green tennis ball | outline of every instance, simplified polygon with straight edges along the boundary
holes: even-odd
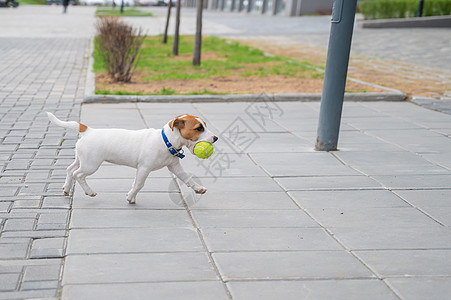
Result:
[[[213,154],[214,150],[214,148],[212,144],[208,142],[202,141],[196,144],[194,148],[194,154],[199,158],[203,159],[207,159]]]

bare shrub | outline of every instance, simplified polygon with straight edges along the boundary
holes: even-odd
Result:
[[[119,17],[101,17],[97,22],[96,27],[98,35],[96,42],[97,51],[102,55],[105,66],[111,79],[116,82],[131,82],[132,75],[138,61],[139,50],[143,42],[145,36],[142,34],[142,29],[136,29],[119,19]]]

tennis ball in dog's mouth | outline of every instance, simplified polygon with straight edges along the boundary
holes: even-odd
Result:
[[[214,148],[212,144],[208,142],[202,141],[196,144],[194,148],[194,154],[199,158],[203,159],[207,159],[213,154],[214,150]]]

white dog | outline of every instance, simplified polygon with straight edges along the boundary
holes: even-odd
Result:
[[[177,117],[168,123],[161,129],[128,130],[124,129],[94,129],[75,121],[65,122],[58,119],[52,114],[47,112],[50,122],[67,129],[77,130],[82,137],[76,143],[75,160],[67,169],[67,175],[63,190],[64,194],[68,195],[74,178],[78,181],[86,194],[92,197],[97,195],[86,182],[86,177],[96,172],[100,165],[105,161],[115,164],[129,166],[137,169],[136,177],[131,190],[127,193],[126,198],[129,203],[134,204],[136,200],[136,195],[142,188],[150,172],[165,167],[196,192],[202,194],[208,190],[193,181],[192,176],[184,171],[179,160],[184,157],[182,147],[186,146],[193,154],[195,144],[200,141],[215,142],[218,138],[206,128],[206,123],[198,117],[186,114]]]

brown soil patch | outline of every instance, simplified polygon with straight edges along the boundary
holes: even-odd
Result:
[[[243,77],[239,76],[217,77],[206,79],[182,80],[173,80],[145,82],[137,80],[128,84],[123,84],[111,83],[105,74],[100,74],[96,76],[96,88],[101,90],[120,91],[137,92],[145,94],[156,93],[160,91],[164,88],[173,90],[179,93],[187,93],[200,92],[207,90],[215,93],[234,94],[263,94],[261,93],[274,94],[307,93],[321,93],[323,81],[322,79],[315,79],[295,78],[284,76],[273,76],[263,77],[255,76]],[[352,91],[372,91],[374,92],[383,91],[373,87],[352,82],[348,82],[346,89]]]
[[[403,62],[386,59],[372,58],[356,55],[352,55],[350,61],[348,75],[353,78],[390,88],[398,89],[410,96],[415,95],[425,96],[439,98],[451,89],[451,73],[416,65],[412,63]],[[313,64],[324,66],[326,61],[327,49],[320,47],[315,47],[295,42],[291,40],[265,40],[255,39],[253,40],[240,40],[240,42],[276,55],[282,55],[298,59],[302,61],[308,61]]]

